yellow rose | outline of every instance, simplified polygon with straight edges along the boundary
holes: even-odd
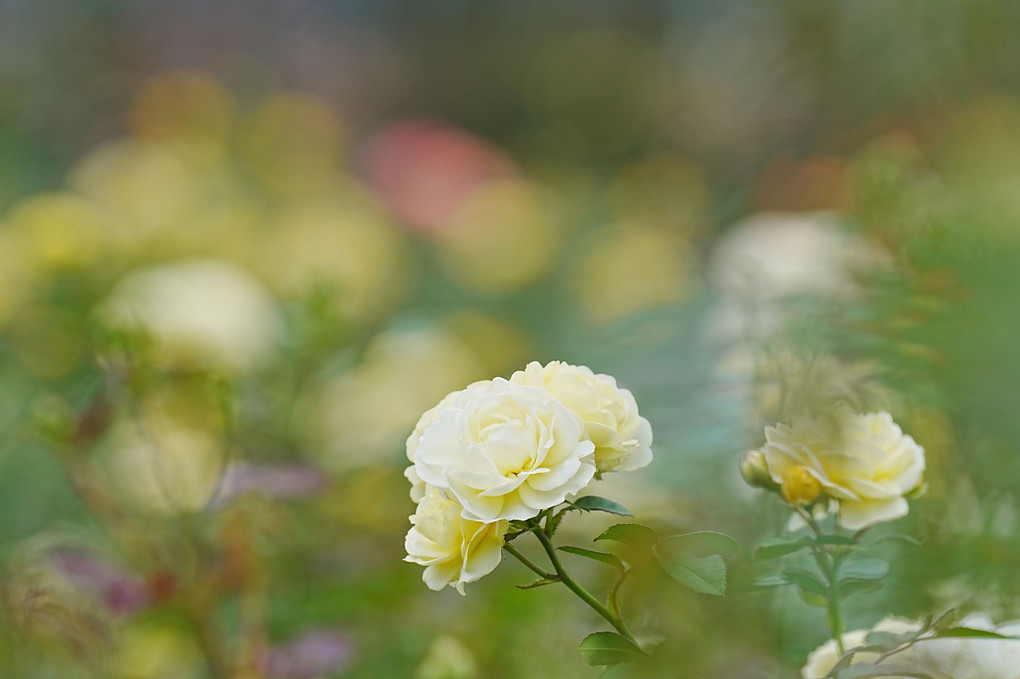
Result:
[[[405,539],[406,561],[425,566],[423,580],[429,588],[437,591],[448,585],[453,586],[463,595],[465,584],[477,580],[495,569],[501,559],[504,537],[509,528],[509,522],[505,520],[486,523],[463,518],[461,505],[447,491],[428,486],[411,520],[412,526]]]
[[[842,405],[814,415],[806,414],[794,419],[791,424],[766,428],[766,444],[759,449],[764,457],[773,481],[781,486],[784,497],[791,501],[807,501],[814,498],[814,484],[806,477],[811,477],[820,485],[821,493],[839,502],[839,524],[850,530],[858,530],[879,522],[892,520],[907,515],[908,505],[904,496],[921,485],[925,466],[924,449],[897,426],[887,412],[859,414]],[[787,488],[793,482],[798,488]]]

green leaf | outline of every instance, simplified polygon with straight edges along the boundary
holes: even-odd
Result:
[[[790,584],[781,574],[777,573],[770,574],[761,576],[754,580],[754,585],[762,587],[768,587],[781,586]]]
[[[837,676],[839,671],[851,665],[857,651],[856,649],[849,649],[836,663],[829,671],[826,677]]]
[[[514,585],[519,589],[525,590],[540,587],[546,585],[555,583],[560,582],[559,578],[553,579],[543,578],[527,584],[521,585]]]
[[[754,552],[754,558],[763,560],[776,558],[799,551],[811,544],[811,538],[807,537],[793,538],[782,536],[762,539]]]
[[[704,557],[715,554],[727,558],[738,552],[740,548],[736,540],[725,534],[712,531],[698,531],[664,538],[658,545],[669,544],[668,548],[672,550],[682,550],[690,553],[695,556]]]
[[[828,606],[828,600],[826,596],[802,589],[798,589],[797,592],[801,598],[807,605],[820,608]]]
[[[858,540],[852,537],[836,535],[821,535],[814,540],[817,544],[824,545],[822,544],[845,545],[854,545],[858,543]]]
[[[937,632],[933,638],[967,637],[982,638],[1005,639],[1015,639],[1015,637],[1004,635],[991,631],[982,630],[964,627],[953,627]]]
[[[606,498],[595,496],[583,496],[571,502],[572,507],[585,511],[600,511],[623,516],[632,516],[628,509],[622,505]]]
[[[681,543],[676,542],[674,538],[666,538],[659,543],[652,549],[659,563],[668,575],[679,583],[698,593],[721,596],[725,593],[726,583],[726,566],[722,557],[717,554],[712,554],[706,557],[698,557],[682,549]]]
[[[595,539],[595,541],[606,540],[611,540],[625,544],[635,552],[648,552],[659,539],[653,530],[641,524],[629,523],[613,525]]]
[[[782,570],[781,575],[788,583],[794,585],[807,592],[824,596],[828,595],[828,586],[819,576],[812,572],[802,568],[790,567]]]
[[[880,580],[888,574],[889,570],[889,564],[881,559],[864,558],[845,562],[840,567],[838,573],[840,582],[858,580],[871,581]]]
[[[904,542],[913,546],[920,547],[921,545],[920,541],[912,536],[904,534],[889,534],[880,538],[868,546],[874,546],[884,542]]]
[[[644,657],[642,651],[631,642],[617,633],[611,632],[596,632],[585,637],[578,648],[579,653],[588,664],[593,666],[604,665],[614,665]]]
[[[926,619],[926,624],[924,625],[924,629],[932,629],[936,631],[940,631],[954,626],[957,616],[956,610],[951,608],[941,615],[933,622],[929,619]]]
[[[560,546],[559,550],[604,563],[620,570],[621,572],[626,570],[625,566],[618,557],[612,554],[571,546]]]
[[[848,580],[839,582],[839,591],[840,599],[843,599],[854,594],[868,593],[876,591],[882,588],[883,584],[881,581]]]

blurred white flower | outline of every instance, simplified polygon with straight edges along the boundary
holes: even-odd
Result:
[[[618,387],[614,378],[604,374],[595,374],[588,367],[571,365],[558,361],[553,361],[544,366],[536,362],[530,362],[524,370],[515,372],[510,378],[511,382],[545,389],[557,400],[581,416],[588,434],[595,445],[595,464],[599,473],[614,471],[631,471],[646,466],[652,459],[652,431],[649,422],[639,415],[636,401],[629,390]]]
[[[904,516],[909,511],[905,495],[920,486],[925,468],[924,449],[898,427],[887,412],[857,414],[843,404],[816,414],[805,414],[795,418],[790,425],[780,424],[765,429],[767,443],[759,449],[765,458],[772,480],[781,487],[788,501],[813,501],[819,491],[839,503],[839,522],[845,528],[855,530]],[[816,490],[809,498],[803,492],[811,484]]]
[[[132,272],[120,281],[103,307],[103,313],[114,325],[127,328],[138,327],[148,332],[158,341],[165,358],[172,364],[183,363],[241,371],[253,368],[270,358],[282,329],[281,320],[270,296],[257,281],[243,270],[225,261],[198,259],[179,261]]]
[[[963,637],[922,640],[912,648],[911,666],[935,679],[1020,679],[1020,638],[1006,640],[990,638]],[[958,626],[973,629],[996,632],[1005,636],[1020,637],[1020,622],[1007,623],[996,627],[985,614],[973,614],[963,619]]]
[[[918,622],[888,616],[876,624],[871,630],[864,629],[847,632],[843,634],[841,640],[846,651],[856,647],[864,646],[867,635],[872,631],[878,631],[899,634],[916,631],[921,628]],[[807,661],[801,671],[802,679],[823,679],[832,669],[841,657],[835,640],[830,639],[812,652],[808,657]],[[854,664],[861,663],[873,662],[880,656],[876,652],[861,652],[854,655]],[[903,654],[895,654],[897,664],[903,663],[904,659]]]
[[[717,245],[710,262],[710,276],[714,285],[723,293],[745,295],[760,298],[772,298],[807,292],[844,293],[852,292],[856,288],[851,274],[855,265],[863,265],[873,261],[874,253],[850,233],[839,228],[836,215],[827,213],[787,214],[778,213],[753,215],[731,229]]]
[[[586,486],[595,475],[594,444],[589,438],[580,416],[552,397],[547,390],[513,383],[497,377],[492,381],[477,383],[447,398],[437,415],[434,408],[424,415],[423,420],[433,419],[432,423],[419,427],[423,434],[415,441],[409,441],[408,450],[418,475],[427,484],[448,490],[463,504],[465,517],[488,522],[503,519],[530,519],[545,509],[555,506]]]
[[[427,487],[414,515],[410,517],[412,525],[405,539],[406,561],[425,566],[423,580],[429,588],[437,591],[448,585],[453,586],[463,595],[465,584],[474,581],[491,572],[501,560],[504,537],[509,528],[509,521],[501,520],[487,523],[464,518],[462,506],[448,491],[429,486]]]
[[[880,251],[859,237],[839,226],[838,215],[832,213],[776,214],[753,215],[731,229],[719,241],[708,263],[708,280],[720,301],[708,322],[708,333],[712,340],[729,344],[768,337],[780,328],[787,315],[782,302],[802,295],[813,294],[831,298],[852,297],[859,289],[854,277],[855,271],[877,266],[883,259]]]
[[[932,638],[929,632],[907,649],[891,654],[881,665],[904,667],[934,679],[1020,679],[1020,638],[1001,639],[973,637]],[[808,660],[801,672],[803,679],[822,679],[840,658],[834,640],[829,640],[809,655]],[[1020,636],[1020,622],[1007,623],[996,627],[985,614],[972,614],[959,622],[958,626],[970,629],[994,632],[1011,637]],[[919,623],[887,616],[870,631],[883,631],[897,634],[917,631],[920,627]],[[846,649],[864,645],[869,630],[857,630],[843,635],[843,644]],[[853,664],[875,662],[879,656],[872,652],[861,652],[854,655]]]

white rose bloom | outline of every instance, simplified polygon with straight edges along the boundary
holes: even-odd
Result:
[[[425,494],[426,489],[426,485],[417,474],[413,465],[406,468],[404,474],[412,486],[410,493],[410,497],[413,502],[417,503],[421,501]]]
[[[808,656],[807,662],[800,672],[803,679],[823,679],[842,657],[834,640],[830,639],[819,647]],[[847,650],[865,645],[866,637],[870,631],[881,631],[899,634],[919,630],[919,623],[909,620],[888,616],[875,625],[872,630],[856,630],[844,633],[842,637],[843,646]],[[854,655],[853,664],[873,662],[880,656],[876,652],[861,652]],[[895,657],[895,664],[905,663],[904,654],[897,653],[889,658],[891,664]]]
[[[445,491],[431,486],[426,488],[415,514],[410,517],[412,527],[405,538],[406,560],[426,567],[422,578],[429,588],[437,591],[449,584],[464,595],[464,584],[475,581],[494,570],[500,561],[504,537],[509,528],[509,522],[505,520],[485,523],[463,518],[461,505]]]
[[[588,436],[580,416],[553,398],[546,390],[512,383],[501,378],[478,383],[445,398],[441,404],[423,416],[420,438],[408,442],[408,450],[419,478],[430,485],[449,490],[463,505],[465,518],[489,522],[505,519],[524,520],[560,503],[586,486],[595,475],[594,445]]]
[[[439,419],[440,414],[456,402],[463,392],[488,384],[489,380],[483,380],[471,384],[464,389],[449,393],[436,405],[421,415],[413,431],[406,440],[406,453],[409,461],[414,463],[418,445],[426,429]]]
[[[839,525],[855,531],[879,522],[892,520],[906,515],[909,509],[904,495],[920,486],[925,467],[924,450],[910,436],[905,435],[886,412],[856,414],[844,405],[814,415],[808,414],[795,418],[791,424],[765,428],[767,443],[759,449],[765,457],[772,479],[781,486],[795,481],[801,485],[809,476],[817,481],[825,495],[839,502]]]
[[[639,415],[636,401],[630,391],[618,387],[614,378],[608,375],[593,373],[588,367],[571,365],[558,361],[553,361],[545,366],[533,361],[522,371],[515,372],[510,378],[511,382],[546,389],[557,400],[581,416],[588,434],[595,445],[595,462],[599,473],[614,471],[632,471],[646,466],[652,459],[652,432],[649,422]]]

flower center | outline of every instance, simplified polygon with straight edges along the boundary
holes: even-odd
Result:
[[[789,504],[794,505],[801,503],[811,503],[817,498],[821,491],[821,485],[817,478],[804,466],[798,465],[787,469],[782,475],[782,496]]]

